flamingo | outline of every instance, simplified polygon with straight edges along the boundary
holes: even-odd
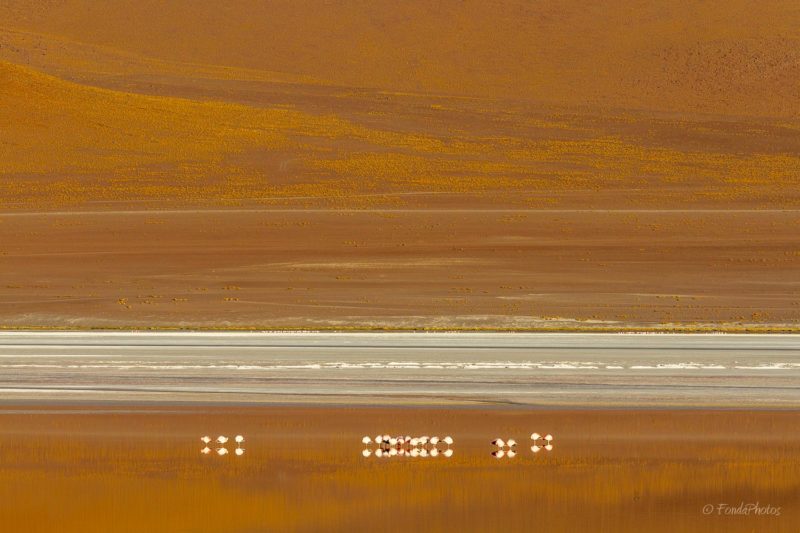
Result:
[[[413,448],[409,453],[410,456],[415,458],[419,456],[420,454],[420,450],[417,448]]]
[[[380,449],[377,449],[375,452],[375,456],[378,457],[382,457],[383,453],[384,452]]]
[[[428,450],[426,448],[422,448],[419,452],[419,455],[422,457],[427,457],[429,454]]]
[[[440,440],[438,436],[434,436],[430,438],[430,444],[434,446],[436,446],[439,442]]]
[[[452,456],[453,454],[453,450],[448,448],[448,449],[443,452],[443,455],[448,458]]]
[[[439,455],[439,451],[438,449],[434,447],[430,452],[430,456],[433,457],[435,457]]]
[[[553,440],[553,438],[551,434],[547,434],[546,436],[545,434],[544,440],[545,440],[549,442]]]
[[[208,444],[211,442],[211,438],[208,436],[204,436],[199,439],[203,442],[203,443]]]
[[[539,452],[541,448],[537,445],[533,445],[531,448],[531,450],[533,453],[537,453]]]
[[[505,446],[505,442],[500,438],[498,438],[494,440],[493,439],[492,444],[500,448],[504,447]]]
[[[411,446],[416,447],[419,445],[419,439],[415,437],[416,438],[411,438],[410,441]]]
[[[243,436],[241,435],[236,435],[234,440],[237,444],[241,444],[245,440]]]
[[[493,452],[492,451],[492,455],[497,458],[502,458],[505,454],[506,453],[502,450],[497,450]]]
[[[535,441],[537,441],[541,436],[537,433],[534,432],[531,436],[531,439]]]
[[[446,436],[443,440],[448,446],[452,445],[454,441],[453,441],[452,437],[448,436]]]
[[[368,445],[372,443],[372,439],[368,436],[365,436],[362,438],[362,442],[364,445]]]
[[[553,445],[552,444],[548,444],[544,446],[545,450],[550,451],[553,449]]]
[[[216,440],[218,443],[223,444],[227,443],[229,439],[225,436],[219,436]]]
[[[390,438],[389,441],[390,446],[396,446],[397,442],[398,442],[396,438]]]
[[[240,456],[244,454],[245,450],[242,448],[236,448],[235,450],[235,454],[238,456]]]
[[[513,458],[516,454],[517,453],[513,450],[508,450],[506,454],[508,458]]]
[[[206,446],[201,451],[202,454],[209,454],[211,450],[210,448]]]
[[[216,451],[218,455],[223,456],[228,454],[229,453],[227,449],[225,448],[218,448]]]
[[[370,450],[365,448],[362,452],[362,456],[366,458],[367,457],[369,457],[372,453],[372,451]]]
[[[506,444],[509,448],[512,447],[516,446],[516,441],[513,439],[509,439],[506,443]]]

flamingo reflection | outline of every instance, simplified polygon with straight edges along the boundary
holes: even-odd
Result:
[[[531,434],[531,438],[534,442],[532,447],[531,445],[531,450],[533,453],[537,453],[543,449],[547,451],[553,450],[553,437],[551,434],[547,434],[543,437],[538,433],[535,432]]]
[[[371,457],[374,453],[375,457],[437,457],[441,455],[445,457],[450,457],[454,454],[450,447],[454,442],[451,436],[442,437],[425,435],[418,437],[407,435],[392,436],[387,434],[377,435],[374,439],[369,436],[362,437],[361,442],[366,447],[362,451],[362,457]],[[446,449],[441,448],[442,445],[446,445]]]
[[[212,450],[209,446],[210,443],[214,442],[220,445],[213,450],[219,456],[224,456],[230,453],[229,452],[228,448],[224,446],[230,439],[226,436],[220,435],[212,441],[212,437],[205,435],[200,438],[201,442],[206,445],[200,450],[201,454],[206,455],[210,454]],[[245,453],[245,449],[241,446],[245,439],[243,435],[237,435],[233,438],[237,445],[237,447],[234,451],[236,456],[241,456]]]

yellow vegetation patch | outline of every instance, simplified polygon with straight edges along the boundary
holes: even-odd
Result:
[[[697,198],[723,201],[752,197],[754,188],[777,190],[798,183],[799,155],[794,151],[772,153],[687,150],[629,134],[610,134],[593,119],[510,117],[502,119],[520,129],[518,135],[485,135],[483,129],[440,132],[392,131],[392,119],[380,121],[384,129],[329,114],[312,114],[288,107],[257,107],[221,102],[127,93],[75,84],[13,64],[0,63],[0,123],[4,134],[0,142],[0,202],[34,205],[76,204],[89,200],[163,200],[228,204],[262,199],[307,198],[353,206],[379,201],[364,195],[373,193],[422,192],[483,193],[502,190],[523,203],[527,192],[541,204],[553,202],[541,194],[562,191],[644,188],[660,200]],[[622,116],[606,118],[608,124],[628,124],[648,125],[647,119]],[[685,132],[705,132],[699,125],[677,123],[670,126]],[[677,184],[688,188],[690,195],[668,191]]]

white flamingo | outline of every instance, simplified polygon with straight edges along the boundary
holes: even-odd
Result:
[[[440,452],[439,451],[438,449],[434,447],[430,452],[430,456],[433,457],[434,457],[438,456]]]
[[[505,446],[505,442],[500,438],[498,438],[494,440],[493,439],[492,444],[500,448],[504,447]]]
[[[493,456],[497,458],[502,458],[505,454],[505,452],[504,451],[500,449],[493,452],[492,453]]]
[[[202,454],[209,454],[211,450],[208,446],[205,446],[201,451]]]
[[[389,455],[391,456],[395,456],[398,454],[398,450],[395,448],[391,448],[389,451]]]
[[[218,448],[216,451],[218,455],[223,456],[228,454],[229,453],[227,449],[225,448]]]
[[[454,441],[453,441],[452,437],[448,436],[446,436],[443,440],[447,445],[448,447],[452,445]]]
[[[541,437],[537,432],[536,434],[535,432],[531,434],[531,440],[537,441],[537,440],[541,438]]]
[[[430,444],[434,446],[436,446],[439,442],[440,440],[438,436],[434,436],[430,438]]]
[[[420,454],[420,450],[417,448],[413,448],[409,453],[410,456],[415,458],[419,456]]]
[[[372,453],[373,452],[369,449],[367,449],[365,448],[362,452],[362,456],[366,458],[367,457],[369,457]]]
[[[531,450],[533,453],[537,453],[539,452],[541,448],[537,445],[533,445],[531,448]]]
[[[246,451],[242,448],[238,447],[235,450],[235,454],[238,456],[242,456],[245,452]]]
[[[427,449],[425,448],[423,448],[419,451],[419,455],[422,457],[428,457],[429,453]]]
[[[244,438],[242,435],[236,435],[234,440],[235,440],[236,443],[239,444],[243,443],[245,439]]]
[[[548,444],[544,446],[544,449],[548,451],[552,451],[553,447],[553,445],[552,444]]]
[[[229,439],[228,438],[228,437],[220,435],[216,440],[218,443],[223,444],[227,443]]]
[[[368,436],[365,436],[362,438],[362,442],[364,445],[368,445],[372,443],[372,439]]]
[[[453,450],[448,448],[448,449],[443,452],[443,455],[448,458],[452,456],[453,454]]]
[[[508,450],[506,454],[508,458],[513,458],[516,454],[517,453],[513,450]]]
[[[210,443],[212,439],[208,436],[204,436],[199,439],[203,442],[203,443],[208,444]]]
[[[509,439],[506,443],[506,444],[509,448],[512,447],[516,446],[516,441],[513,439]]]
[[[375,456],[378,457],[382,457],[383,453],[384,452],[380,449],[377,449],[375,452]]]

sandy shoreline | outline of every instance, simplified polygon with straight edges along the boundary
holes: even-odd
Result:
[[[456,405],[484,404],[565,407],[742,407],[791,409],[800,406],[800,349],[796,336],[553,334],[455,333],[387,333],[59,332],[0,332],[0,400],[195,402],[201,404],[245,404]]]
[[[461,330],[790,331],[798,329],[796,229],[800,215],[793,213],[550,213],[546,211],[514,214],[483,212],[318,212],[299,209],[288,212],[199,212],[173,215],[6,217],[0,225],[0,324],[5,328],[146,329],[156,327],[179,329]],[[746,237],[731,231],[737,227],[748,228]]]

